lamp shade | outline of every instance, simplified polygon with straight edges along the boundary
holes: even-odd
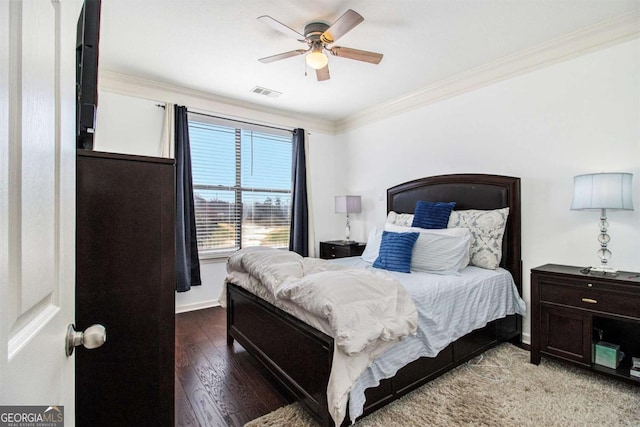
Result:
[[[574,177],[574,190],[573,199],[571,207],[572,210],[597,209],[633,210],[632,199],[632,173],[597,173],[579,175]]]
[[[353,213],[357,213],[361,212],[361,196],[347,195],[345,196],[335,196],[335,213],[347,213],[345,214]]]
[[[315,49],[306,56],[306,62],[311,68],[316,69],[321,69],[327,66],[329,60],[327,56],[322,52],[322,48],[317,50]]]

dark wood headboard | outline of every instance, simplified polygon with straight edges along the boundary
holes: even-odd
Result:
[[[415,180],[392,187],[387,190],[387,211],[394,211],[400,213],[414,213],[416,202],[420,200],[436,202],[456,202],[456,210],[478,209],[483,210],[497,209],[506,207],[510,207],[505,233],[503,239],[501,267],[510,271],[521,295],[522,291],[521,229],[520,184],[520,178],[496,175],[476,174],[453,174],[428,177]]]

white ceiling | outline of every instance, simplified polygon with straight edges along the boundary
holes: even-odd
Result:
[[[370,108],[410,94],[450,77],[615,17],[640,9],[640,0],[311,0],[102,0],[99,69],[193,89],[275,110],[313,115],[319,119],[336,121]],[[312,69],[305,77],[304,57],[299,56],[268,64],[257,62],[259,58],[306,47],[257,20],[260,15],[268,15],[301,33],[308,22],[321,21],[331,24],[350,7],[366,19],[334,45],[384,53],[383,61],[378,65],[330,56],[331,80],[318,82]],[[250,92],[256,85],[283,93],[277,100]]]

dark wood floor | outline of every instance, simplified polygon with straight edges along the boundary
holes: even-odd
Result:
[[[273,387],[264,368],[250,356],[236,343],[232,346],[226,345],[226,310],[220,307],[176,314],[175,358],[176,362],[175,400],[176,426],[242,426],[248,422],[289,403],[282,393]]]

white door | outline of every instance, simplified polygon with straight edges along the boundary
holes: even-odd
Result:
[[[66,426],[74,425],[74,372],[73,357],[67,359],[65,351],[66,326],[74,320],[75,230],[75,48],[76,26],[81,4],[78,0],[1,0],[0,5],[0,405],[64,405]]]

